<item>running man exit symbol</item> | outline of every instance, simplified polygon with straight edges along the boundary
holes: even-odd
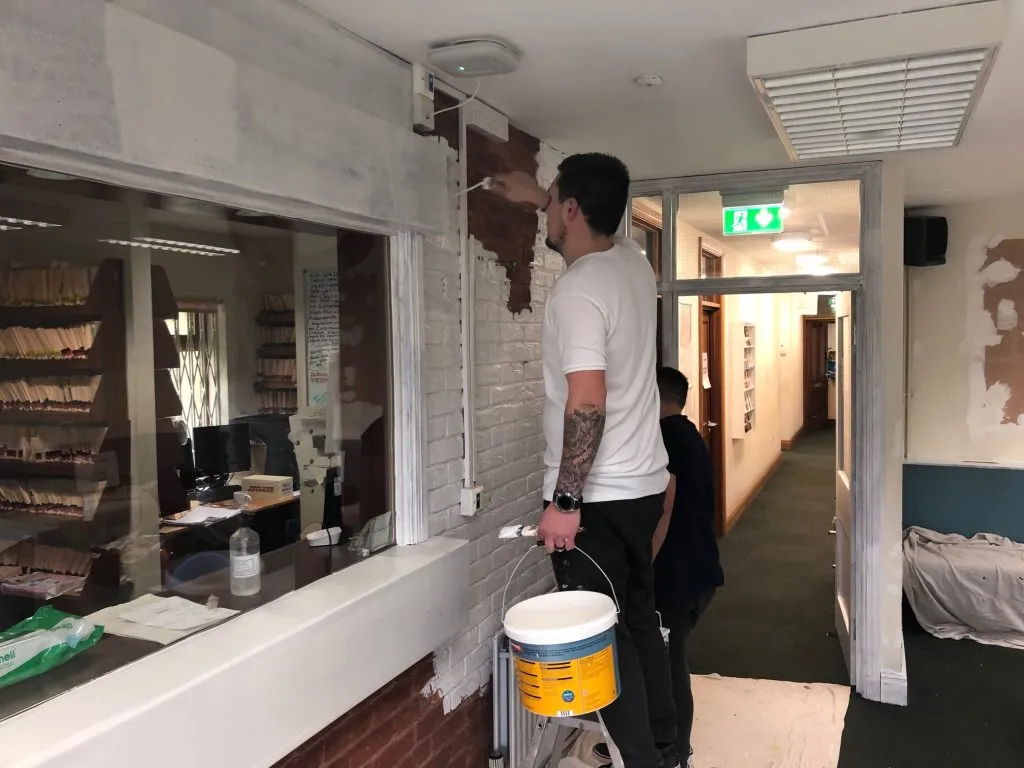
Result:
[[[723,235],[728,236],[742,235],[775,234],[783,232],[782,212],[783,204],[775,204],[744,206],[723,208]]]

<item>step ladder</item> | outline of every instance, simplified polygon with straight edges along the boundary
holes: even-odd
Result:
[[[573,734],[579,732],[594,732],[602,735],[612,751],[612,763],[615,768],[622,768],[621,758],[606,733],[597,715],[592,714],[579,717],[554,718],[548,717],[540,718],[523,765],[527,768],[556,768],[563,757]]]

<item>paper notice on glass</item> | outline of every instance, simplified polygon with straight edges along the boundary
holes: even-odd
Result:
[[[709,361],[707,352],[703,352],[702,355],[701,371],[702,369],[702,387],[705,389],[709,389],[712,387],[709,374]]]
[[[122,610],[119,615],[122,620],[155,628],[181,632],[191,632],[220,622],[238,613],[238,611],[224,608],[211,608],[181,597],[174,596],[165,598],[126,610]]]

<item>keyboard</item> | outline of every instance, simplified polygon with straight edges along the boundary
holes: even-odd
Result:
[[[215,486],[203,488],[197,488],[195,492],[190,495],[193,499],[201,504],[211,504],[223,501],[232,500],[234,493],[241,490],[241,485],[226,485],[222,486]]]

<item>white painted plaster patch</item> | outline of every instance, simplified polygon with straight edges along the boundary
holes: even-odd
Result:
[[[1009,299],[1001,299],[997,307],[996,320],[996,328],[1000,331],[1010,331],[1015,329],[1018,324],[1018,315],[1013,301]]]

